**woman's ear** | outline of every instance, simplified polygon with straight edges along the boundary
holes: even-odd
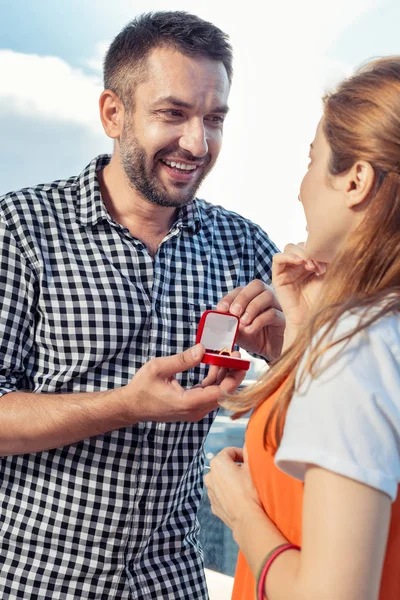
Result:
[[[346,182],[345,188],[346,202],[348,208],[359,206],[367,199],[373,187],[375,180],[375,172],[371,164],[366,161],[357,161],[345,176]]]
[[[113,139],[117,139],[120,137],[123,127],[125,112],[124,106],[117,94],[111,90],[104,90],[99,99],[100,118],[104,129],[107,136]]]

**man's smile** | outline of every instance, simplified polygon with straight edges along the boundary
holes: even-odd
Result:
[[[175,181],[180,182],[190,182],[198,178],[199,173],[198,172],[202,170],[203,164],[197,164],[193,162],[187,162],[181,159],[170,159],[160,158],[159,163],[161,166],[162,171],[165,171],[169,177]]]

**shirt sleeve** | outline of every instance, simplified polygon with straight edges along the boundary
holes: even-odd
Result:
[[[272,276],[272,258],[275,253],[279,252],[279,250],[266,233],[259,227],[253,224],[253,233],[252,233],[254,248],[254,257],[255,261],[254,268],[254,278],[262,280],[264,283],[271,284]]]
[[[283,438],[275,458],[278,468],[303,481],[308,464],[313,464],[362,483],[388,494],[395,501],[400,477],[400,319],[394,316],[381,319],[365,330],[355,335],[347,345],[341,343],[326,352],[323,359],[325,368],[316,378],[306,381],[294,395],[288,409]]]
[[[33,344],[35,319],[34,305],[35,301],[35,278],[34,273],[4,222],[0,220],[0,325],[0,396],[12,391],[24,388],[25,380],[26,362]]]

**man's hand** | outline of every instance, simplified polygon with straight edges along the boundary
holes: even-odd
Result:
[[[259,280],[254,280],[246,286],[236,288],[222,299],[217,305],[216,310],[233,314],[240,317],[240,322],[237,340],[238,345],[247,351],[261,355],[268,359],[275,359],[280,355],[282,347],[285,327],[285,321],[278,301],[271,287]]]
[[[224,394],[235,391],[245,376],[245,372],[223,369],[212,367],[208,375],[202,383],[189,390],[185,390],[180,386],[175,377],[177,373],[185,371],[196,366],[201,362],[205,349],[202,344],[197,345],[177,355],[152,359],[139,370],[128,385],[121,389],[126,407],[126,419],[132,423],[139,421],[168,422],[182,421],[187,422],[198,422],[207,414],[218,406],[218,401]]]
[[[112,390],[66,394],[55,394],[24,392],[11,392],[3,396],[0,406],[0,456],[31,453],[60,447],[119,428],[131,426],[142,421],[167,422],[177,421],[196,422],[217,407],[219,399],[226,393],[234,392],[244,378],[245,372],[223,369],[213,366],[202,383],[189,390],[184,390],[177,382],[175,374],[196,366],[201,362],[205,348],[200,344],[177,355],[150,360],[139,370],[128,385]]]

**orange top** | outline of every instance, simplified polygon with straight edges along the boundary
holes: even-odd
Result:
[[[282,533],[290,542],[301,546],[303,483],[285,474],[274,465],[274,455],[263,447],[263,432],[267,416],[276,396],[276,394],[255,411],[250,419],[246,434],[246,446],[250,471],[264,510]],[[382,578],[381,589],[379,600],[400,600],[400,594],[400,493],[392,506],[392,515],[387,549]],[[240,551],[236,570],[232,600],[255,600],[255,579],[242,553]]]

